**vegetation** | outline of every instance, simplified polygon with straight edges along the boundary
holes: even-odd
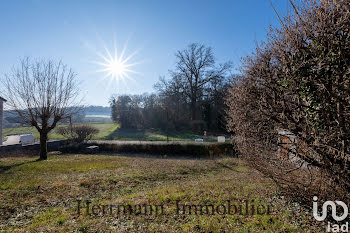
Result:
[[[47,159],[47,148],[48,134],[56,127],[59,122],[72,117],[76,113],[77,99],[79,93],[78,84],[76,80],[76,74],[65,65],[60,62],[55,62],[51,60],[43,61],[32,61],[27,58],[21,60],[20,64],[10,73],[4,77],[3,83],[4,95],[7,99],[7,106],[12,110],[17,113],[21,121],[34,127],[38,132],[40,136],[40,159],[43,160]]]
[[[203,135],[200,135],[186,131],[177,131],[169,130],[167,133],[167,130],[155,129],[127,129],[119,128],[105,138],[105,139],[112,140],[135,141],[166,141],[167,139],[170,141],[194,141],[194,139],[199,137],[203,138],[205,142],[216,142],[218,137],[213,136],[209,136],[203,137]]]
[[[313,225],[312,216],[299,206],[285,201],[279,194],[278,189],[271,180],[265,178],[257,171],[248,167],[243,160],[227,158],[216,160],[166,159],[93,155],[57,155],[51,154],[46,161],[35,161],[35,158],[22,157],[10,158],[1,158],[0,203],[0,231],[13,232],[104,232],[108,231],[127,232],[152,232],[156,231],[169,232],[303,232],[307,229],[311,232],[322,232],[323,228]],[[257,203],[270,204],[272,208],[271,215],[194,215],[177,215],[175,201],[179,200],[184,204],[203,204],[210,203],[217,204],[236,199],[243,200],[253,200]],[[83,212],[77,215],[77,200],[82,200],[82,207],[88,199],[94,204],[164,204],[165,208],[164,215],[150,215],[90,216]]]
[[[56,132],[66,138],[76,143],[80,143],[85,142],[91,139],[92,139],[93,136],[98,134],[100,130],[90,125],[85,124],[81,125],[72,125],[64,127],[60,127],[56,129]]]
[[[94,136],[93,139],[104,139],[107,137],[119,128],[119,124],[109,123],[90,123],[89,125],[99,130],[99,133]],[[16,134],[33,134],[35,138],[39,138],[39,134],[34,127],[17,127],[15,128],[8,128],[4,129],[3,134],[5,136]],[[49,139],[64,139],[63,135],[58,134],[55,130],[49,133]],[[63,124],[58,126],[58,128],[68,126],[65,124]],[[74,124],[75,126],[79,126],[84,124]]]
[[[104,152],[123,153],[133,153],[152,154],[173,157],[171,156],[175,156],[182,155],[187,157],[206,158],[219,158],[223,156],[232,156],[236,157],[238,156],[234,148],[234,145],[230,143],[188,143],[180,142],[168,143],[154,142],[156,143],[148,142],[139,142],[141,143],[133,142],[100,142],[98,144],[100,150]],[[62,148],[65,152],[71,148],[67,147],[68,148]],[[88,144],[95,145],[97,143],[93,142]],[[76,146],[71,149],[75,150]]]
[[[224,103],[223,99],[227,89],[230,85],[230,77],[228,73],[231,67],[230,63],[216,65],[212,49],[203,45],[197,44],[190,44],[187,48],[176,53],[177,64],[174,70],[170,72],[170,79],[160,78],[160,80],[155,86],[157,93],[153,94],[112,96],[110,101],[112,112],[112,119],[116,122],[120,123],[122,128],[131,128],[144,129],[153,128],[165,130],[179,131],[185,129],[197,132],[202,132],[206,130],[221,132],[225,131],[224,110]]]
[[[157,92],[153,94],[111,96],[111,117],[115,124],[92,124],[88,126],[76,124],[70,129],[63,125],[58,128],[59,136],[52,131],[59,121],[67,122],[65,102],[76,92],[69,93],[64,103],[52,101],[49,97],[53,92],[51,85],[58,78],[42,76],[42,69],[52,69],[50,62],[42,68],[41,64],[29,68],[26,62],[12,77],[22,76],[28,68],[38,73],[32,81],[25,76],[13,83],[8,79],[6,88],[16,96],[25,96],[23,103],[31,103],[30,94],[32,86],[39,86],[40,90],[34,90],[34,106],[14,107],[25,122],[31,124],[33,128],[5,129],[5,134],[38,130],[42,146],[40,158],[46,159],[45,147],[49,132],[51,138],[61,138],[76,131],[76,140],[99,139],[99,148],[110,155],[85,155],[79,154],[53,155],[46,161],[36,161],[29,157],[0,158],[0,229],[6,231],[60,231],[93,232],[106,231],[129,232],[303,232],[324,232],[324,223],[315,221],[309,209],[314,193],[322,200],[335,200],[350,201],[350,86],[350,3],[346,0],[309,0],[299,1],[289,0],[293,12],[285,18],[278,17],[282,28],[271,28],[266,42],[261,43],[253,54],[244,58],[240,76],[230,76],[231,63],[217,65],[211,48],[198,44],[190,44],[187,48],[176,53],[176,64],[168,79],[162,77],[155,86]],[[248,216],[236,215],[176,214],[176,201],[189,205],[223,204],[226,200],[244,200],[253,199],[260,203],[271,206],[272,212],[264,215],[254,214]],[[101,213],[101,206],[120,203],[130,205],[137,204],[165,205],[166,215],[130,215],[107,216]],[[227,143],[217,144],[134,142],[106,142],[102,140],[162,141],[193,140],[205,131],[225,133],[224,127],[235,135],[235,145]],[[97,215],[80,214],[77,200],[89,201],[100,206]],[[65,153],[79,152],[89,143],[63,147]],[[224,155],[235,155],[237,149],[243,158],[235,159]],[[126,157],[112,155],[125,152],[134,153]],[[19,92],[12,86],[19,83],[24,87]],[[73,80],[73,74],[69,73],[66,82]],[[168,159],[154,158],[151,154],[160,155]],[[207,141],[217,140],[211,136],[203,138]],[[9,98],[11,103],[16,103],[15,99]],[[62,70],[59,64],[55,69]],[[99,128],[99,134],[93,127]]]
[[[120,128],[119,124],[111,123],[89,123],[89,125],[98,129],[99,133],[93,136],[92,139],[109,140],[137,141],[167,141],[167,137],[169,141],[194,141],[194,139],[199,137],[203,137],[206,142],[216,142],[218,137],[212,136],[208,136],[204,137],[202,135],[191,133],[187,131],[179,132],[171,130],[170,129],[168,133],[166,130],[156,129],[124,129]],[[33,134],[35,138],[39,138],[39,135],[35,128],[31,127],[19,127],[15,128],[8,128],[4,129],[3,134],[4,136],[16,134]],[[57,131],[52,131],[49,135],[49,139],[64,139],[64,137],[56,132]],[[66,124],[58,125],[58,128],[67,126]],[[86,123],[76,123],[77,126],[81,125]]]
[[[78,112],[73,109],[68,111],[75,111],[71,118],[63,119],[59,124],[80,123],[112,123],[111,117],[111,112],[110,107],[97,106],[93,106],[80,106]],[[21,126],[30,126],[30,124],[26,124],[21,118],[16,111],[10,110],[4,110],[3,127],[6,128],[13,128]]]
[[[281,20],[282,27],[278,29],[271,29],[266,43],[257,48],[255,53],[245,59],[242,78],[236,81],[235,86],[231,89],[227,102],[229,106],[229,113],[230,117],[228,127],[236,133],[239,139],[238,147],[241,153],[259,162],[257,166],[273,178],[287,189],[291,190],[290,194],[307,200],[309,204],[312,197],[309,193],[316,193],[328,200],[340,199],[344,201],[350,199],[350,170],[348,165],[350,158],[350,99],[349,90],[350,78],[349,74],[350,52],[350,6],[347,0],[327,1],[321,1],[302,1],[300,5],[295,1],[290,1],[294,10],[293,14]],[[286,130],[296,137],[297,141],[290,147],[286,146],[292,162],[283,160],[275,157],[282,144],[277,130]]]

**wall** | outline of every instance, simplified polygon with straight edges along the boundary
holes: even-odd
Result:
[[[36,144],[22,146],[21,144],[8,145],[4,146],[0,146],[0,156],[13,155],[21,156],[22,155],[39,155],[40,148],[40,144],[38,143],[34,143]],[[48,150],[49,152],[54,151],[59,151],[60,147],[65,143],[65,140],[52,140],[47,143]]]

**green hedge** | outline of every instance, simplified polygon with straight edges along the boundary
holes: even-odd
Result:
[[[98,143],[84,144],[87,146],[95,145],[99,146],[99,150],[104,152],[123,153],[136,153],[151,154],[172,156],[173,155],[177,155],[209,158],[221,156],[228,156],[237,157],[237,153],[234,148],[234,144],[224,143],[161,143],[148,143],[145,142],[141,143]]]

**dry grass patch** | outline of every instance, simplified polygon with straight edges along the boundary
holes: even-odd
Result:
[[[300,232],[311,226],[312,232],[318,232],[318,226],[313,226],[309,216],[301,209],[292,208],[284,201],[276,197],[277,191],[276,186],[258,172],[247,167],[245,161],[237,159],[227,158],[216,160],[172,159],[145,158],[101,155],[56,155],[52,154],[47,161],[37,161],[33,158],[6,158],[0,159],[0,230],[31,232],[99,232],[103,231],[132,232],[223,232],[246,232],[250,231],[261,232]],[[218,205],[228,200],[249,200],[253,200],[266,205],[270,204],[273,210],[270,215],[251,215],[247,216],[239,215],[176,215],[176,201],[178,200],[183,204],[206,204],[211,203]],[[84,200],[89,200],[95,205],[124,204],[135,205],[139,204],[164,205],[165,211],[163,215],[154,216],[136,215],[88,215],[82,211],[81,215],[77,215],[77,200],[82,200],[82,208],[85,204]],[[301,216],[296,220],[295,215],[296,211]]]

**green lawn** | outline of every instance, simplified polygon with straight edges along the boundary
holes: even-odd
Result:
[[[99,129],[101,131],[93,139],[121,140],[135,141],[167,141],[167,133],[165,130],[147,129],[123,129],[119,127],[119,124],[107,123],[88,123],[91,125]],[[202,136],[193,133],[185,132],[178,132],[170,131],[168,135],[170,141],[194,141],[194,139]],[[20,127],[16,128],[7,128],[3,130],[3,135],[5,136],[13,134],[33,134],[35,138],[39,138],[39,135],[37,131],[34,127]],[[50,139],[63,139],[63,137],[55,132],[54,130],[49,135]],[[205,141],[213,142],[217,141],[217,137],[209,136],[204,138]]]
[[[114,140],[130,140],[135,141],[133,140],[146,141],[166,141],[167,139],[167,133],[165,130],[149,129],[121,129],[123,128],[116,130],[105,138],[105,139]],[[201,136],[194,133],[184,132],[179,132],[169,131],[168,134],[168,139],[171,141],[194,141],[194,139]],[[217,138],[213,136],[209,136],[204,138],[205,141],[217,141]]]
[[[35,161],[36,158],[19,157],[11,158],[0,158],[0,231],[11,232],[194,232],[321,232],[322,228],[317,227],[311,213],[307,213],[300,207],[289,204],[281,198],[274,183],[255,170],[249,168],[244,160],[229,158],[214,160],[167,159],[98,155],[59,155],[51,154],[47,161]],[[237,204],[244,200],[252,200],[256,203],[270,206],[271,210],[270,214],[253,214],[249,215],[241,214],[190,214],[176,213],[176,201],[189,205],[215,205],[224,204],[228,199]],[[99,207],[114,205],[164,205],[164,214],[142,215],[131,214],[109,215],[98,211]],[[83,208],[78,215],[77,200],[82,200],[81,208],[86,207],[85,201],[89,199],[95,207],[96,216],[87,214]]]
[[[96,139],[103,139],[105,138],[119,128],[119,124],[109,123],[89,123],[89,125],[96,127],[100,132],[93,138]],[[39,135],[37,131],[34,127],[19,127],[15,128],[7,128],[3,130],[3,135],[5,136],[13,134],[33,134],[35,138],[39,138]],[[50,139],[63,139],[62,135],[57,134],[55,130],[54,130],[49,134]],[[59,126],[57,127],[61,127],[63,126]]]

